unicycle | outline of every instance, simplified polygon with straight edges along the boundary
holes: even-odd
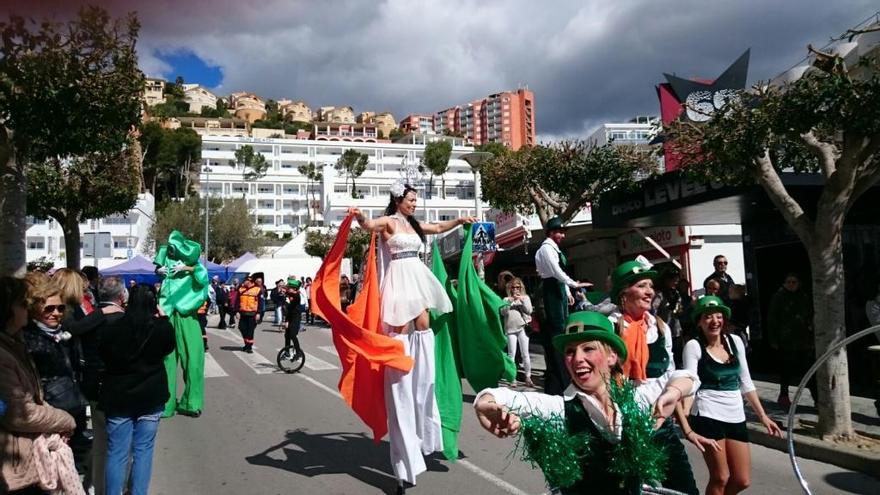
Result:
[[[281,370],[287,373],[293,373],[299,371],[303,366],[305,362],[305,355],[301,350],[297,351],[296,346],[292,345],[282,348],[278,353],[276,359],[276,363]]]

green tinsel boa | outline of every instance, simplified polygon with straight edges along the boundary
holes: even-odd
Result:
[[[582,463],[589,471],[591,451],[589,434],[570,434],[564,417],[560,415],[545,418],[534,415],[521,416],[521,432],[514,451],[520,451],[522,460],[541,469],[549,486],[557,488],[568,488],[583,479]],[[635,387],[628,379],[619,384],[612,379],[608,389],[612,401],[618,406],[623,426],[623,435],[621,441],[614,445],[609,465],[612,472],[625,479],[637,479],[641,482],[662,481],[667,459],[664,447],[653,440],[654,421],[649,408],[641,406],[635,401]]]

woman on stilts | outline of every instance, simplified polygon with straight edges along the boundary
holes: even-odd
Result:
[[[415,485],[417,475],[427,470],[423,456],[443,450],[440,416],[434,392],[435,371],[434,364],[434,336],[429,326],[429,309],[441,314],[452,312],[452,305],[444,288],[419,257],[427,234],[439,234],[477,220],[469,217],[432,224],[419,222],[414,216],[417,204],[417,191],[409,185],[397,183],[391,187],[391,199],[383,217],[368,220],[358,208],[349,208],[348,213],[354,215],[361,227],[381,234],[381,240],[389,258],[381,284],[381,309],[382,319],[387,335],[403,343],[406,355],[411,356],[415,363],[411,371],[407,373],[385,367],[385,392],[391,449],[391,464],[398,482],[397,494],[404,493],[406,484]]]

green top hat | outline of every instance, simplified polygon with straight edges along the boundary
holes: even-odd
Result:
[[[198,260],[201,255],[201,247],[199,243],[188,239],[180,232],[174,229],[169,236],[168,245],[168,254],[169,258],[183,262],[186,266],[195,266],[198,262]]]
[[[555,230],[561,230],[565,229],[562,219],[558,216],[555,216],[549,219],[545,227],[545,231],[548,232]]]
[[[691,317],[694,322],[697,322],[701,315],[706,313],[721,312],[726,320],[730,318],[731,314],[730,308],[724,305],[723,301],[718,296],[703,296],[697,300],[691,312]]]
[[[300,288],[301,284],[301,281],[295,278],[292,277],[287,279],[287,287],[295,288],[296,289]]]
[[[649,279],[654,280],[658,277],[658,273],[650,268],[653,267],[642,256],[634,260],[622,263],[614,270],[611,276],[612,280],[611,300],[617,305],[620,294],[625,288],[642,279]]]
[[[627,352],[625,343],[614,331],[611,321],[605,316],[600,313],[591,311],[579,311],[569,315],[566,324],[565,333],[554,336],[552,340],[554,346],[559,353],[563,352],[567,344],[574,342],[598,340],[604,342],[612,347],[618,355],[621,361],[626,360]]]

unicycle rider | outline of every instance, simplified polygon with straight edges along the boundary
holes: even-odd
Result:
[[[285,347],[293,346],[297,354],[302,353],[297,336],[300,330],[302,315],[302,298],[300,293],[301,281],[292,276],[287,279],[285,298],[285,336],[284,334]]]

